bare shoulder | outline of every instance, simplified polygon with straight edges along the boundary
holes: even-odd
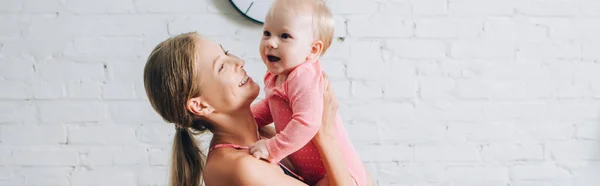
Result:
[[[229,154],[215,159],[217,161],[208,162],[205,171],[205,176],[204,178],[207,186],[230,185],[279,185],[282,183],[286,183],[286,185],[304,185],[300,182],[292,179],[281,171],[277,166],[255,158],[248,154],[242,155],[233,155]]]

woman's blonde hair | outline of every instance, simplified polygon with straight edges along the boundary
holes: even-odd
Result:
[[[171,175],[170,182],[170,186],[197,186],[202,184],[202,173],[204,166],[206,157],[201,151],[193,135],[205,132],[209,129],[210,124],[204,120],[198,119],[190,112],[186,108],[186,104],[189,99],[200,96],[201,90],[199,84],[198,72],[195,68],[195,63],[197,46],[196,42],[200,36],[196,33],[192,32],[179,35],[168,39],[158,44],[152,51],[147,60],[144,70],[144,84],[146,93],[153,108],[166,122],[174,123],[176,127],[176,131],[173,142]]]

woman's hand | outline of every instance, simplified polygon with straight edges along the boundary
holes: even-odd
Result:
[[[315,145],[323,145],[323,140],[329,141],[334,138],[335,126],[336,119],[339,106],[338,102],[332,89],[331,90],[330,82],[325,74],[323,77],[324,86],[323,101],[323,105],[322,124],[318,131],[313,139],[314,142],[318,144]]]
[[[313,139],[313,142],[319,152],[326,171],[326,176],[315,185],[320,186],[343,186],[354,185],[354,182],[344,161],[343,155],[341,153],[341,149],[338,145],[336,138],[335,138],[338,103],[332,90],[328,79],[324,73],[323,77],[324,87],[323,102],[323,109],[322,124],[317,133]]]

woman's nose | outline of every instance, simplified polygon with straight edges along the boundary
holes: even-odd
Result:
[[[234,69],[238,70],[243,69],[244,65],[245,65],[245,61],[241,59],[239,59],[234,62],[236,68]]]

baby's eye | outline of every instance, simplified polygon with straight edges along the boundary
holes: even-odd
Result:
[[[289,34],[285,33],[281,35],[281,38],[286,39],[291,38],[291,36]]]
[[[263,34],[265,36],[270,36],[271,35],[270,32],[266,31],[264,31]]]

